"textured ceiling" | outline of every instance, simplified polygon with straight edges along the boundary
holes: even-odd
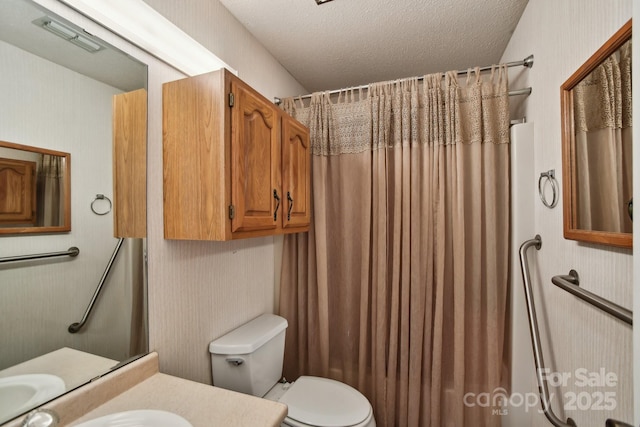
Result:
[[[245,26],[300,83],[310,91],[337,89],[380,81],[494,64],[499,60],[529,0],[335,0],[319,6],[312,0],[220,0],[223,5]],[[522,52],[522,58],[509,58],[509,62],[523,60],[530,52]]]

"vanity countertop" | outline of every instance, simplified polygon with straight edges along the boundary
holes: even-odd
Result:
[[[65,383],[66,388],[70,390],[98,375],[107,372],[113,367],[118,364],[118,361],[106,358],[70,348],[64,347],[3,370],[0,370],[0,378],[35,373],[44,373],[56,375],[62,379]]]
[[[195,427],[232,426],[273,427],[279,427],[287,412],[286,405],[242,394],[160,373],[158,373],[149,378],[102,405],[73,422],[70,426],[92,419],[117,412],[138,409],[155,409],[168,411],[180,415],[191,423]]]
[[[56,412],[60,418],[60,427],[73,426],[85,421],[118,412],[140,409],[152,409],[168,411],[181,416],[191,423],[193,427],[279,427],[287,414],[287,407],[283,404],[160,373],[157,353],[151,353],[42,406]],[[3,427],[17,427],[21,425],[24,416],[3,425]]]

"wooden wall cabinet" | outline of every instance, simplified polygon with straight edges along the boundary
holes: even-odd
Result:
[[[278,234],[308,231],[310,220],[310,150],[308,129],[285,113],[230,72],[224,69],[218,71],[163,84],[164,235],[166,239],[207,240],[221,241]]]
[[[145,88],[113,96],[113,148],[114,228],[114,237],[139,238],[146,238],[146,156],[147,134],[147,93]]]

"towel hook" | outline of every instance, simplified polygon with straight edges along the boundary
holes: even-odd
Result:
[[[549,208],[553,208],[557,205],[558,199],[558,185],[555,176],[555,170],[551,169],[546,172],[541,173],[539,178],[538,185],[539,195],[542,202],[545,206]],[[550,182],[552,190],[552,199],[550,203],[547,199],[544,190],[546,187],[547,182]],[[543,181],[544,177],[546,179]]]

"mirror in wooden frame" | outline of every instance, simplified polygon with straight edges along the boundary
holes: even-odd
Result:
[[[563,178],[563,202],[564,238],[574,240],[630,248],[632,244],[632,149],[631,48],[632,24],[630,20],[584,63],[561,87]]]
[[[0,141],[0,234],[54,233],[59,232],[69,232],[71,228],[70,175],[70,154],[47,149]]]

